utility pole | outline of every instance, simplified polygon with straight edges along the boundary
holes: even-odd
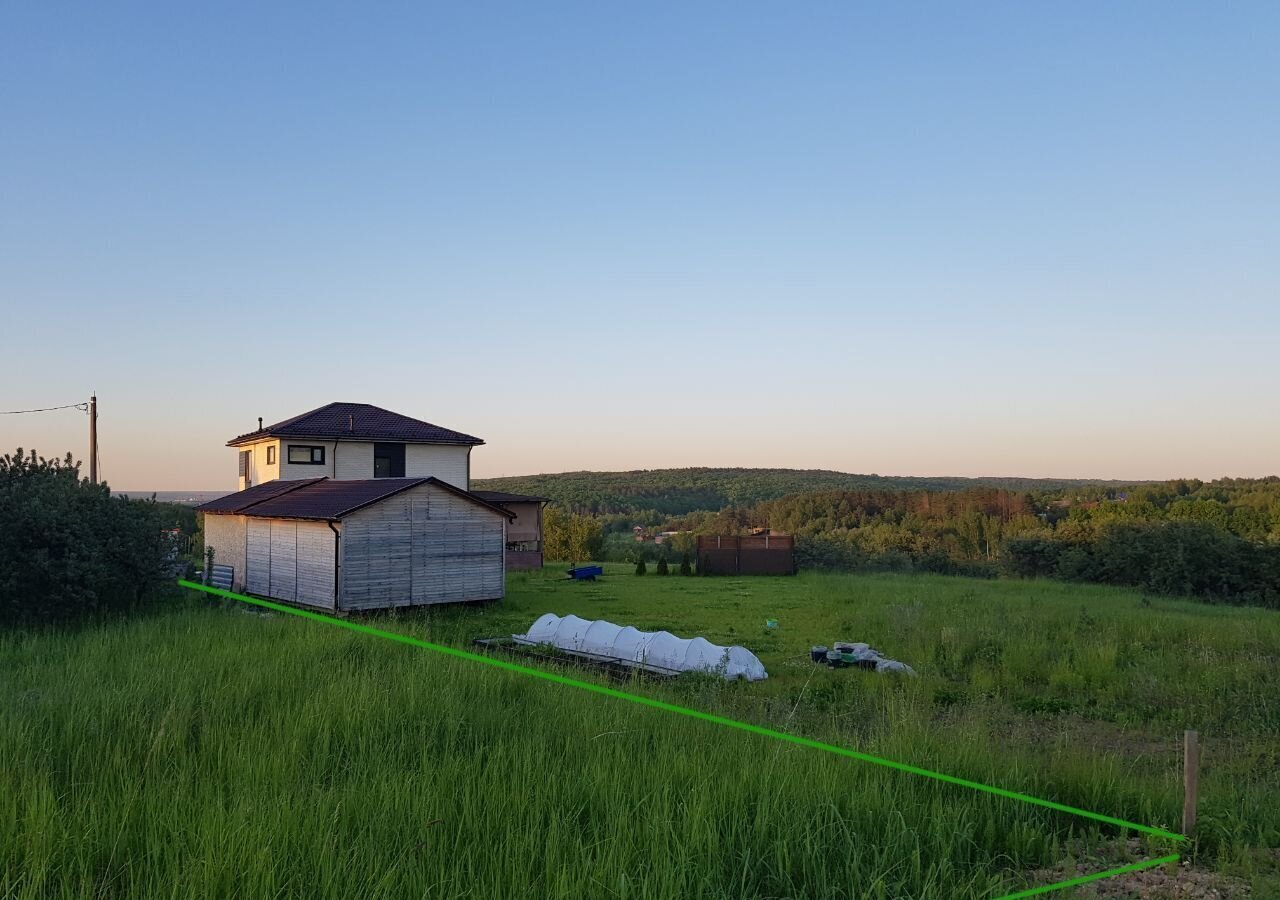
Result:
[[[96,484],[98,479],[97,403],[96,394],[91,396],[89,407],[90,428],[89,433],[89,445],[90,483]]]

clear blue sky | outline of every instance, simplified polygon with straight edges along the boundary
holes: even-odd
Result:
[[[860,472],[1141,477],[1259,475],[1280,472],[1280,54],[1280,3],[715,4],[114,4],[7,3],[0,17],[0,410],[74,402],[96,389],[101,399],[104,473],[116,488],[203,489],[234,485],[233,434],[337,399],[373,403],[485,437],[475,474],[692,465],[822,466]],[[0,416],[0,446],[83,454],[83,415]]]

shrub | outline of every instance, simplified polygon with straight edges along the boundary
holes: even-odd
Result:
[[[0,458],[0,621],[40,621],[63,620],[137,607],[169,581],[176,561],[176,548],[162,537],[162,520],[156,502],[112,498],[106,484],[92,484],[79,476],[79,466],[69,455],[62,461],[39,458],[34,451],[26,456],[21,449]]]
[[[669,571],[667,559],[664,554],[657,563],[656,574],[660,576],[665,576],[669,574]]]
[[[635,573],[636,575],[641,576],[645,575],[647,571],[646,563],[643,554],[638,559],[636,566]]]
[[[692,568],[689,554],[686,550],[682,555],[679,571],[680,576],[688,576],[692,575]]]

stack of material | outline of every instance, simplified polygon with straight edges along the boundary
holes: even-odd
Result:
[[[602,620],[585,620],[573,615],[561,617],[548,613],[537,619],[526,633],[511,636],[516,643],[528,646],[548,645],[577,656],[602,662],[615,663],[663,674],[699,671],[721,674],[727,680],[742,678],[751,681],[767,679],[767,671],[755,655],[741,646],[726,647],[713,644],[702,638],[681,639],[666,631],[643,632],[629,626],[624,627]]]
[[[879,673],[894,672],[916,675],[913,669],[904,663],[884,657],[881,653],[865,643],[836,642],[833,649],[829,651],[822,647],[813,647],[810,654],[815,662],[825,662],[833,668],[839,668],[849,666],[872,669]]]

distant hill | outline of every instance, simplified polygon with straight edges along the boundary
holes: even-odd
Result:
[[[747,506],[795,493],[830,490],[949,491],[988,487],[1016,490],[1060,490],[1083,487],[1121,487],[1134,483],[1083,479],[1044,479],[1005,477],[907,477],[854,474],[825,470],[720,468],[685,468],[610,472],[573,472],[472,480],[473,488],[544,496],[577,512],[603,514],[654,511],[671,517],[699,510],[717,511],[732,506]]]

